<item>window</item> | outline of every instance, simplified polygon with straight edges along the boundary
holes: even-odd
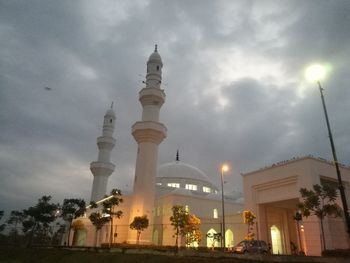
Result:
[[[110,123],[112,123],[112,119],[110,119]]]
[[[211,191],[211,189],[209,187],[203,186],[203,192],[208,193],[212,192]]]
[[[158,64],[157,66],[157,71],[159,71],[159,67],[160,68]]]
[[[157,186],[161,186],[163,184],[159,182],[156,183]]]
[[[170,187],[176,188],[180,188],[180,184],[178,183],[168,183],[167,186]]]
[[[218,211],[215,207],[215,209],[213,209],[213,218],[216,219],[218,218]]]
[[[191,184],[187,184],[186,183],[185,188],[189,190],[197,191],[197,185]]]

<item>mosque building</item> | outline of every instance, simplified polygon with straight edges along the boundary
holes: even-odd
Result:
[[[174,230],[170,220],[173,205],[183,205],[190,214],[196,215],[201,221],[200,229],[203,235],[202,241],[191,245],[205,247],[218,247],[222,245],[212,238],[213,234],[222,232],[222,192],[203,171],[180,160],[178,151],[175,160],[158,166],[158,145],[166,138],[167,128],[160,121],[160,110],[165,101],[165,92],[161,88],[163,63],[156,46],[147,63],[147,72],[145,86],[139,93],[139,100],[142,106],[142,118],[132,126],[132,134],[138,146],[137,152],[133,193],[122,193],[123,202],[116,209],[123,211],[123,217],[114,220],[112,231],[107,223],[96,237],[96,232],[88,217],[94,210],[89,208],[85,216],[77,219],[79,227],[73,228],[70,243],[76,246],[92,246],[107,243],[136,243],[136,232],[129,227],[135,216],[147,215],[150,222],[149,227],[141,233],[140,244],[175,245]],[[320,255],[321,251],[319,223],[314,215],[297,223],[293,218],[297,210],[296,205],[300,199],[299,188],[304,187],[311,189],[313,185],[325,182],[336,184],[336,175],[334,165],[322,159],[307,156],[279,163],[256,171],[242,174],[244,187],[244,195],[235,191],[224,194],[225,226],[225,244],[228,249],[243,240],[247,233],[247,226],[242,223],[242,211],[247,209],[256,214],[257,220],[254,229],[256,239],[264,240],[272,245],[272,252],[276,254],[290,254],[292,250],[292,243],[309,255]],[[98,203],[103,202],[107,189],[108,177],[113,173],[115,166],[110,160],[110,155],[116,141],[113,137],[116,117],[112,107],[105,113],[102,136],[97,138],[99,152],[97,161],[91,163],[90,168],[94,177],[91,198]],[[326,218],[324,222],[327,249],[349,248],[349,240],[343,218]],[[348,202],[350,204],[350,167],[341,166],[341,170]],[[184,239],[179,243],[184,246]]]

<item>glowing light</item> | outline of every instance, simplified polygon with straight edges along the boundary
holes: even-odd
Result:
[[[221,168],[222,172],[227,172],[229,170],[229,166],[225,164],[223,164]]]
[[[319,81],[324,79],[327,72],[327,68],[324,66],[320,64],[313,64],[306,69],[305,74],[306,79],[311,82],[315,81]]]

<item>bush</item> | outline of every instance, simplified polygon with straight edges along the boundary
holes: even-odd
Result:
[[[326,250],[322,252],[322,256],[337,257],[350,257],[350,249],[335,249],[333,250]]]

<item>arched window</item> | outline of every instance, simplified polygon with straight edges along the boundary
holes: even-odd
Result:
[[[219,243],[218,241],[219,239],[217,238],[218,236],[217,232],[213,229],[210,229],[207,233],[206,235],[207,239],[207,247],[210,248],[219,247]]]
[[[283,252],[282,245],[281,234],[279,229],[274,225],[270,228],[271,235],[272,249],[272,253],[275,254],[282,254]]]
[[[226,247],[232,247],[236,244],[234,244],[234,239],[233,232],[229,229],[227,229],[225,233],[225,241]]]
[[[215,207],[213,210],[213,218],[216,219],[218,218],[218,211]]]

